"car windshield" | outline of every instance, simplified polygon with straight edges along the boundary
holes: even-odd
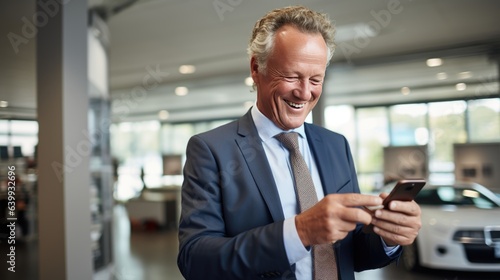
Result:
[[[496,208],[500,207],[497,203],[478,191],[472,188],[460,188],[449,186],[441,186],[441,187],[430,189],[423,189],[416,197],[415,201],[421,205],[445,205],[468,206],[473,206],[484,209]]]

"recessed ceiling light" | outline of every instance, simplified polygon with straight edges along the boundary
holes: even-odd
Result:
[[[457,83],[456,86],[456,90],[460,91],[464,91],[466,88],[467,87],[465,83]]]
[[[248,86],[253,86],[254,82],[252,77],[247,77],[245,80],[245,84]]]
[[[179,96],[183,96],[187,95],[189,91],[187,87],[186,87],[180,86],[182,87],[176,87],[175,90],[175,94]]]
[[[436,74],[436,78],[439,80],[444,80],[448,78],[448,77],[447,73],[443,72],[438,73]]]
[[[472,72],[470,71],[463,71],[465,72],[460,72],[458,75],[459,78],[462,79],[467,79],[472,77]]]
[[[402,87],[401,89],[401,93],[404,95],[406,95],[410,94],[410,88],[408,87]]]
[[[431,59],[427,59],[426,63],[428,67],[434,67],[441,66],[442,64],[442,59],[440,58],[429,58]]]
[[[0,106],[1,108],[5,108],[8,107],[8,101],[0,101]]]
[[[179,68],[179,72],[182,74],[191,74],[195,72],[196,71],[196,67],[193,65],[181,65]]]
[[[169,112],[166,110],[161,110],[160,112],[159,110],[158,116],[160,120],[167,120],[169,117]]]

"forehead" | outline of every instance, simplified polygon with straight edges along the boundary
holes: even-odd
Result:
[[[277,30],[275,34],[274,45],[273,50],[269,58],[273,60],[278,60],[284,62],[288,60],[299,62],[310,62],[318,64],[324,64],[326,68],[328,48],[321,34],[319,33],[308,33],[301,31],[295,27],[290,25],[285,25]]]

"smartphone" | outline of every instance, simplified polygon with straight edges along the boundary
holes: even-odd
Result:
[[[425,186],[426,182],[424,179],[403,179],[398,181],[396,185],[385,199],[384,199],[382,204],[384,208],[388,209],[390,202],[394,200],[409,201],[413,200],[423,187]]]
[[[368,206],[364,208],[372,212],[378,209],[383,209],[381,208],[389,209],[389,203],[394,200],[409,201],[413,200],[423,187],[425,186],[426,182],[424,179],[403,179],[399,180],[395,186],[389,194],[383,201],[382,205],[378,206]],[[364,226],[363,231],[366,232],[372,232],[373,225],[372,224]]]

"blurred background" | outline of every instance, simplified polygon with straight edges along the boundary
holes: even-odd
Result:
[[[2,279],[118,279],[182,279],[176,265],[177,243],[176,230],[179,211],[179,195],[186,144],[191,136],[234,120],[245,113],[255,102],[246,48],[254,23],[269,10],[299,3],[328,14],[335,23],[337,48],[327,71],[322,97],[308,121],[345,135],[350,143],[362,192],[375,193],[386,190],[389,183],[400,178],[418,177],[427,179],[431,188],[449,187],[438,192],[440,203],[430,203],[430,208],[457,213],[462,205],[484,210],[470,219],[464,214],[443,217],[429,210],[425,222],[433,226],[405,260],[416,259],[413,265],[392,265],[384,270],[359,273],[357,279],[498,279],[500,268],[500,221],[488,218],[499,214],[500,174],[500,100],[499,81],[500,51],[499,2],[491,0],[471,1],[460,0],[288,1],[211,0],[207,1],[143,0],[6,1],[0,3],[0,224],[0,274]],[[8,187],[10,166],[16,169],[16,273],[8,271],[9,236]],[[456,226],[447,240],[429,241],[449,227],[446,221]],[[460,190],[458,197],[473,198],[474,204],[450,199],[450,188]]]

